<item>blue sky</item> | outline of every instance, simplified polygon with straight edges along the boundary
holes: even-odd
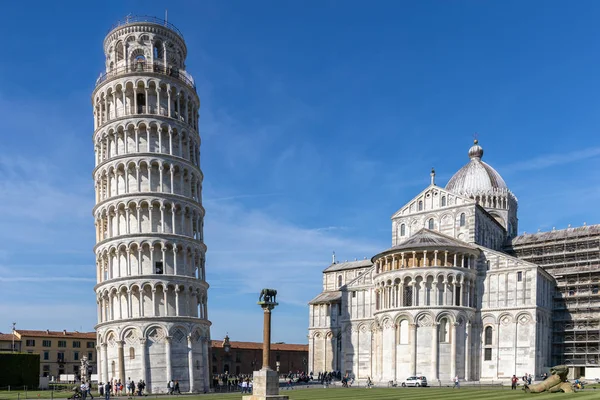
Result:
[[[322,270],[328,266],[334,249],[340,260],[369,257],[390,245],[392,214],[428,184],[430,167],[435,166],[441,186],[468,160],[467,152],[476,131],[485,150],[484,160],[496,168],[519,199],[520,233],[600,222],[600,157],[599,2],[590,1],[488,1],[186,1],[142,1],[88,2],[2,2],[0,77],[0,205],[0,331],[8,332],[13,321],[22,329],[92,330],[96,322],[94,257],[92,112],[90,96],[103,65],[102,40],[112,24],[128,14],[163,16],[167,6],[169,18],[183,33],[188,45],[188,71],[195,77],[202,102],[200,121],[206,216],[207,276],[210,284],[209,307],[213,338],[261,341],[261,310],[254,304],[261,287],[277,287],[281,305],[275,310],[273,341],[307,343],[308,301],[321,291]]]

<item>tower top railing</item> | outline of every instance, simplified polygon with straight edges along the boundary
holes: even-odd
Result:
[[[181,70],[170,66],[166,66],[161,63],[144,63],[140,62],[133,66],[128,65],[115,68],[109,71],[100,74],[96,81],[96,87],[111,78],[126,74],[132,74],[143,72],[147,72],[165,75],[179,80],[190,86],[196,91],[196,85],[193,77],[184,70]]]
[[[134,16],[128,15],[122,20],[117,21],[116,23],[112,25],[108,32],[109,33],[116,29],[129,24],[140,23],[150,23],[162,26],[167,28],[173,31],[183,39],[183,35],[181,31],[174,25],[165,20],[156,17],[150,16]]]

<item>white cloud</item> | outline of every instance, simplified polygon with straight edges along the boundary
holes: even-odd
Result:
[[[45,330],[46,329],[54,330],[83,331],[93,331],[93,328],[96,323],[96,311],[94,305],[94,300],[92,295],[92,300],[88,302],[82,302],[75,298],[70,302],[53,303],[53,304],[44,303],[28,304],[23,301],[0,304],[0,320],[8,331],[9,325],[13,321],[17,323],[17,329]]]
[[[326,227],[302,227],[259,211],[247,209],[239,203],[219,203],[212,206],[206,217],[207,267],[209,278],[213,278],[213,288],[225,287],[238,293],[258,293],[261,288],[273,286],[279,290],[279,301],[299,305],[304,305],[321,290],[322,270],[329,265],[332,251],[348,258],[370,256],[380,249],[380,245],[351,236],[349,230]]]
[[[85,282],[96,283],[96,279],[91,278],[64,276],[66,277],[48,276],[18,276],[14,277],[0,277],[0,282],[8,282],[12,283],[25,282],[29,283],[36,282],[54,282],[52,283],[61,282],[65,283],[76,282]]]
[[[528,161],[517,162],[500,168],[503,173],[511,173],[529,170],[538,170],[560,165],[568,164],[600,156],[600,147],[590,147],[582,149],[568,152],[555,153],[543,155],[526,160]]]

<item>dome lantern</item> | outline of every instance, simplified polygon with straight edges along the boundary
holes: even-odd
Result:
[[[485,194],[496,194],[508,192],[508,188],[504,180],[496,170],[486,163],[481,160],[484,152],[482,147],[479,145],[478,140],[474,140],[474,145],[470,148],[468,153],[470,161],[452,176],[445,189],[460,195],[471,197],[476,195]]]
[[[476,139],[475,138],[473,146],[469,149],[469,157],[472,159],[476,159],[481,160],[482,157],[484,152],[482,147],[478,144],[478,140]]]

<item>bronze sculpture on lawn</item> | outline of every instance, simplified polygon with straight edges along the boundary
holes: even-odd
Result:
[[[566,381],[569,369],[569,367],[565,365],[558,365],[560,366],[555,366],[550,369],[551,375],[545,380],[539,383],[532,385],[525,384],[523,390],[529,393],[554,392],[574,392],[572,384]]]

